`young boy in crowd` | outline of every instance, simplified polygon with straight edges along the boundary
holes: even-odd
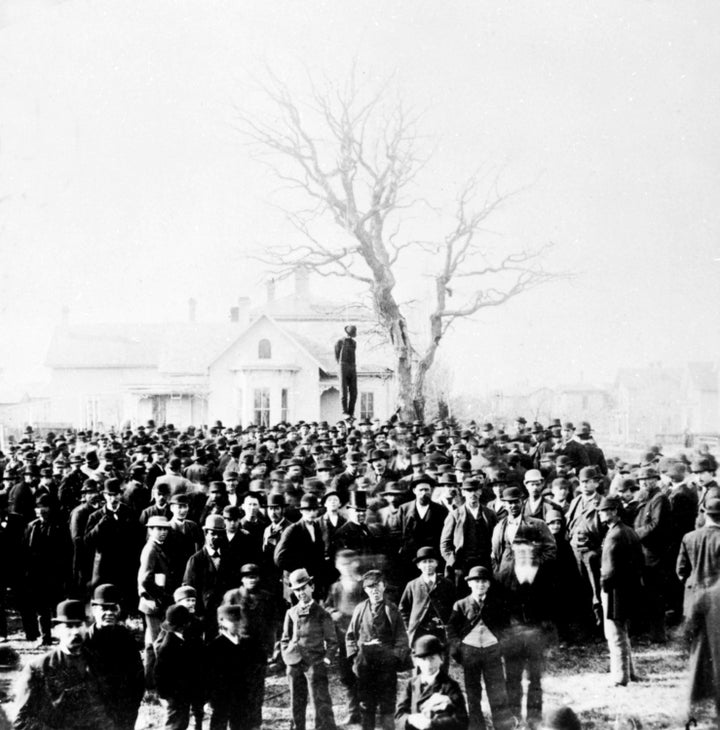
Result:
[[[450,678],[443,666],[445,651],[443,644],[436,636],[425,635],[418,638],[413,645],[413,657],[418,673],[409,680],[398,702],[395,715],[397,730],[468,730],[468,716],[464,698],[458,683]]]
[[[303,567],[290,572],[288,585],[299,602],[286,612],[281,642],[282,656],[287,668],[289,680],[292,717],[292,730],[305,730],[308,690],[312,695],[315,712],[315,730],[336,730],[328,683],[328,666],[337,646],[335,628],[328,612],[313,600],[314,580]]]
[[[357,677],[357,686],[363,730],[373,730],[375,726],[375,714],[379,713],[381,729],[386,730],[394,729],[394,712],[397,684],[397,672],[403,668],[409,653],[407,633],[397,607],[385,598],[386,583],[380,570],[370,570],[363,575],[362,586],[367,598],[355,608],[346,633],[347,660],[352,662],[353,670]]]

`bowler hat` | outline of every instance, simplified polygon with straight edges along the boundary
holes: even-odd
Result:
[[[304,494],[301,499],[299,506],[300,510],[315,510],[319,509],[319,504],[317,496],[314,494]]]
[[[83,483],[81,490],[81,493],[98,493],[98,485],[96,481],[92,479],[86,479]]]
[[[427,634],[416,639],[413,645],[413,655],[420,658],[429,656],[440,655],[442,656],[444,652],[444,647],[441,641],[435,636]]]
[[[187,585],[182,585],[174,591],[173,596],[173,600],[177,603],[182,600],[188,598],[197,598],[197,592],[195,588],[191,586]]]
[[[386,482],[385,489],[381,492],[381,496],[392,495],[402,495],[407,494],[407,490],[403,488],[395,481]]]
[[[302,568],[295,570],[290,573],[288,578],[290,590],[297,590],[312,582],[313,582],[313,577],[309,575],[306,569]]]
[[[455,471],[461,471],[469,474],[472,470],[472,466],[469,460],[464,459],[458,461],[455,465]]]
[[[236,505],[226,505],[223,509],[222,515],[224,519],[229,520],[240,520],[242,515],[241,509]]]
[[[103,491],[107,494],[116,495],[121,493],[121,481],[116,478],[111,478],[106,480],[104,484]]]
[[[242,618],[242,606],[235,604],[222,604],[217,609],[217,616],[218,620],[223,619],[234,621],[240,621]]]
[[[475,491],[480,489],[480,481],[476,478],[465,478],[462,483],[461,490],[468,490]]]
[[[286,503],[285,501],[285,497],[282,493],[272,492],[268,496],[267,507],[284,507]]]
[[[706,514],[715,515],[720,515],[720,498],[712,498],[707,500],[704,510]]]
[[[637,476],[637,480],[640,481],[655,479],[659,478],[658,472],[654,468],[650,467],[643,467],[638,470]]]
[[[52,620],[53,623],[60,624],[60,623],[77,625],[87,621],[84,602],[78,600],[68,599],[58,603],[56,610],[56,615]]]
[[[469,574],[465,577],[466,582],[478,580],[491,580],[492,574],[490,570],[483,566],[475,566],[470,569]]]
[[[177,604],[173,604],[167,608],[162,628],[169,632],[181,630],[190,622],[191,614],[185,606]]]
[[[451,473],[444,473],[439,476],[438,480],[438,484],[442,486],[449,485],[457,485],[458,483],[455,474]]]
[[[347,335],[351,337],[355,337],[357,333],[357,329],[355,325],[345,325],[344,330]]]
[[[416,563],[426,559],[431,559],[439,561],[439,557],[436,549],[432,547],[426,546],[418,549],[416,556],[414,560]]]
[[[207,532],[224,532],[226,527],[225,522],[222,516],[218,515],[208,515],[205,521],[203,529]]]
[[[91,601],[91,605],[98,605],[102,606],[111,605],[120,605],[122,601],[122,597],[120,591],[115,585],[108,583],[99,585],[95,589]]]
[[[600,476],[595,466],[586,466],[581,469],[579,473],[578,477],[581,481],[591,479],[599,479]]]
[[[533,481],[544,481],[542,474],[540,470],[534,469],[529,469],[524,476],[524,482],[527,483]]]
[[[170,500],[170,504],[189,505],[190,499],[189,495],[186,493],[177,493],[173,494]]]
[[[502,501],[521,501],[523,498],[523,494],[519,487],[508,487],[503,490],[501,498]]]
[[[618,497],[612,496],[607,496],[602,498],[600,502],[598,507],[598,511],[602,511],[613,510],[618,511],[621,507],[621,501]]]
[[[370,461],[387,460],[387,455],[382,449],[377,449],[372,452],[371,456]]]
[[[149,518],[146,527],[149,528],[169,528],[171,527],[170,523],[164,516],[160,515],[154,515]]]

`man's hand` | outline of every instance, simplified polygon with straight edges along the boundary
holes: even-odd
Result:
[[[422,713],[414,713],[409,715],[407,720],[408,724],[414,727],[418,730],[428,730],[431,726],[431,720]]]

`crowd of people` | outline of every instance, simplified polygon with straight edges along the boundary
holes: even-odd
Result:
[[[542,673],[548,646],[607,640],[610,658],[610,684],[621,687],[642,679],[633,664],[631,641],[666,642],[667,628],[686,619],[693,630],[692,701],[718,696],[720,653],[712,634],[717,609],[711,593],[720,569],[720,488],[714,480],[717,462],[707,450],[671,459],[653,447],[635,464],[605,457],[588,423],[528,423],[520,417],[506,430],[485,424],[445,421],[404,423],[395,417],[386,422],[346,419],[336,424],[302,422],[274,426],[179,428],[152,424],[122,431],[71,431],[39,437],[30,429],[0,457],[3,485],[0,495],[0,638],[8,634],[6,610],[17,609],[26,639],[49,649],[42,659],[25,667],[17,693],[16,728],[134,728],[145,691],[152,690],[165,700],[166,728],[200,727],[209,706],[211,728],[260,729],[267,672],[286,671],[293,730],[304,730],[310,697],[317,730],[332,730],[340,723],[372,728],[481,730],[486,726],[481,706],[483,683],[495,728],[543,727]],[[328,672],[336,672],[344,691],[343,717],[337,717],[329,693]],[[122,619],[143,618],[143,650]],[[462,666],[464,690],[448,674],[451,661]],[[412,669],[410,678],[398,693],[398,674]]]

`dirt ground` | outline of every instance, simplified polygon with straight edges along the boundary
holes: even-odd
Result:
[[[681,730],[687,722],[685,695],[687,675],[687,654],[678,631],[671,641],[663,646],[645,644],[633,647],[637,671],[644,677],[643,681],[619,688],[613,687],[608,672],[607,646],[602,643],[582,647],[554,648],[550,651],[543,683],[545,708],[566,704],[574,708],[581,718],[584,730],[612,729],[618,716],[632,716],[640,720],[643,728],[657,728]],[[287,730],[291,724],[286,679],[282,674],[267,677],[263,730]],[[143,703],[137,725],[137,729],[163,728],[164,712],[161,702],[148,692]],[[12,701],[15,681],[19,671],[18,667],[0,666],[0,698],[8,715],[13,716]],[[41,653],[15,632],[6,645],[19,652],[21,664]],[[715,727],[713,707],[707,706],[696,712],[697,728],[703,730]],[[344,714],[342,687],[333,675],[331,682],[331,691],[338,721]],[[453,665],[450,672],[462,683],[461,669]],[[406,673],[399,682],[404,682],[410,673]],[[205,728],[210,725],[206,714]],[[486,713],[487,724],[491,725]]]

